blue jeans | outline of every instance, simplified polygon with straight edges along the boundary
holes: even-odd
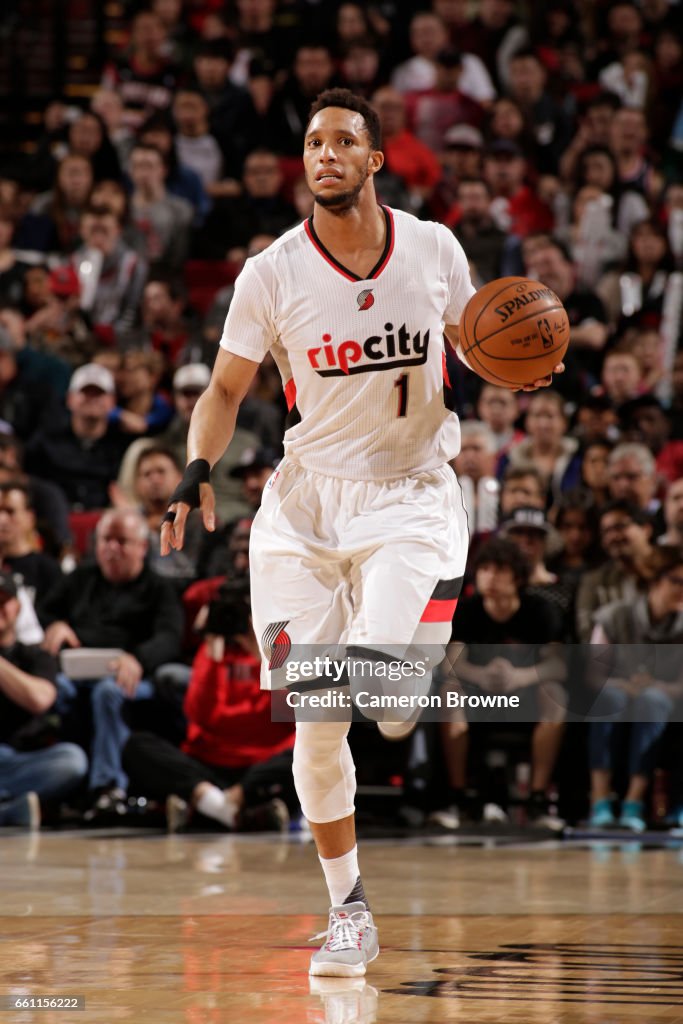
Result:
[[[629,710],[627,721],[631,722],[628,763],[629,775],[650,775],[655,767],[655,751],[656,743],[663,733],[674,706],[673,700],[666,694],[656,688],[646,688],[634,699],[623,691],[607,684],[602,690],[591,710],[592,715],[614,718],[609,722],[593,722],[590,727],[589,744],[590,768],[594,770],[611,771],[613,758],[612,742],[615,725],[622,721],[625,711]]]
[[[10,799],[33,790],[44,801],[63,799],[79,785],[88,772],[88,760],[84,751],[73,743],[59,743],[54,746],[32,752],[18,752],[6,745],[0,743],[0,800]]]
[[[57,708],[63,713],[68,713],[76,702],[79,692],[87,691],[90,696],[90,704],[92,712],[92,733],[89,787],[93,789],[116,786],[126,791],[129,779],[122,768],[121,753],[131,733],[123,719],[123,705],[129,700],[117,684],[114,677],[107,677],[97,680],[81,680],[75,681],[60,673],[57,679],[58,696]],[[154,696],[154,686],[149,680],[142,680],[138,686],[133,701],[148,700]]]

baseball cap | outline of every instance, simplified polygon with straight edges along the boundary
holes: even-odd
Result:
[[[281,456],[272,448],[263,447],[259,449],[251,448],[245,449],[241,456],[238,464],[230,470],[228,475],[233,478],[242,478],[248,471],[266,468],[273,468],[278,465],[281,460]]]
[[[443,140],[445,147],[458,147],[476,149],[482,149],[484,140],[481,132],[476,128],[470,125],[464,124],[451,126],[445,133]]]
[[[523,157],[523,154],[519,146],[512,139],[496,139],[487,147],[487,155],[494,157],[504,156],[513,157]]]
[[[509,519],[503,522],[499,531],[500,535],[505,535],[517,529],[533,529],[546,534],[551,533],[551,527],[546,518],[545,513],[542,509],[534,507],[520,507],[514,509]]]
[[[49,286],[52,293],[59,297],[65,298],[80,294],[80,282],[77,274],[75,270],[72,266],[61,266],[53,269],[49,275]]]
[[[13,598],[17,597],[17,588],[13,576],[9,573],[0,570],[0,595],[4,595],[7,597]]]
[[[102,391],[111,394],[115,394],[115,382],[112,374],[105,366],[95,363],[88,363],[75,370],[71,378],[68,390],[72,393],[83,390],[87,387],[97,387]]]
[[[175,373],[173,379],[173,389],[176,391],[181,391],[185,389],[199,389],[203,390],[208,386],[211,376],[211,372],[206,364],[200,363],[193,363],[180,367]]]

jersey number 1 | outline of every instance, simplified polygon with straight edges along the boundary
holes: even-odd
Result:
[[[409,377],[408,373],[403,373],[395,382],[394,387],[399,389],[399,400],[397,416],[398,418],[405,417],[407,412],[408,392],[408,387]]]

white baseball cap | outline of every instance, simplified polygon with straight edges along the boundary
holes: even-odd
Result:
[[[74,371],[69,384],[69,392],[78,392],[89,386],[100,388],[104,393],[115,394],[115,383],[113,375],[105,366],[95,363],[90,363],[82,366]]]

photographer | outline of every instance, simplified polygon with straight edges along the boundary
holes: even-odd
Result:
[[[126,745],[123,757],[133,790],[152,799],[166,801],[168,831],[175,832],[187,823],[193,809],[231,830],[265,828],[286,831],[289,821],[287,805],[295,804],[292,783],[292,752],[295,732],[291,724],[271,722],[271,694],[260,690],[260,655],[251,623],[248,579],[226,581],[208,610],[204,641],[195,658],[184,707],[188,722],[186,737],[180,749],[151,733],[134,734]]]

